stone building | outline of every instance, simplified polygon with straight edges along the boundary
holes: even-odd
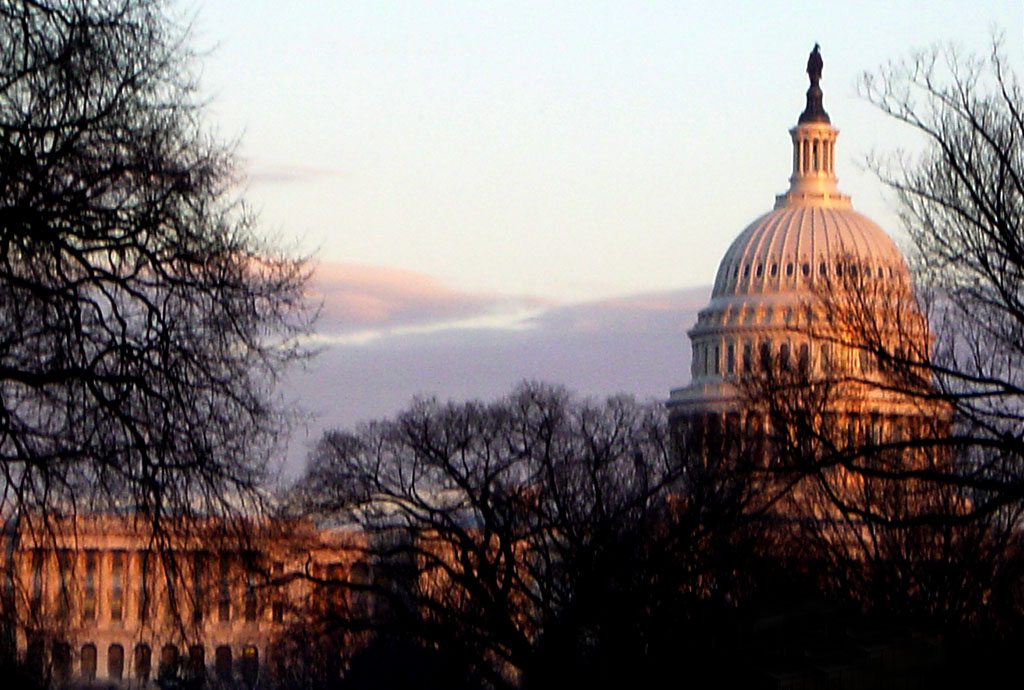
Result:
[[[797,460],[814,464],[829,445],[834,460],[838,448],[864,448],[883,439],[911,438],[944,423],[941,408],[930,400],[926,365],[932,336],[914,297],[907,262],[885,230],[853,209],[850,197],[839,191],[835,171],[838,133],[822,103],[820,54],[816,45],[808,64],[810,81],[805,108],[790,133],[793,149],[790,189],[776,197],[774,208],[751,223],[736,237],[720,263],[709,303],[688,333],[692,344],[691,383],[671,391],[668,408],[680,444],[704,445],[704,452],[741,456],[761,468],[763,501],[773,501],[771,472],[784,454],[778,444],[787,442],[809,456]],[[862,479],[839,468],[820,473],[817,479],[832,485],[829,490],[856,503],[865,493]],[[806,481],[793,492],[784,480],[775,485],[789,494],[789,510],[822,511],[824,507],[793,507],[791,499],[811,499]],[[885,460],[900,463],[920,461],[908,452],[897,452]]]
[[[835,172],[837,131],[823,107],[819,84],[821,65],[816,47],[808,66],[811,81],[805,109],[792,129],[793,155],[789,190],[776,197],[775,207],[741,232],[720,262],[710,301],[689,333],[693,352],[690,385],[672,390],[667,407],[680,436],[716,436],[768,466],[774,459],[765,442],[781,414],[772,405],[816,403],[813,431],[836,434],[838,445],[864,446],[865,440],[913,436],[922,425],[943,421],[941,411],[922,394],[928,383],[913,380],[916,362],[927,362],[930,339],[927,323],[914,302],[907,263],[885,230],[852,209],[850,197],[839,192]],[[217,684],[250,688],[270,684],[277,636],[319,609],[344,603],[363,616],[374,605],[366,599],[341,602],[359,589],[327,590],[323,582],[368,582],[375,564],[365,561],[367,535],[357,530],[315,528],[312,524],[258,525],[227,534],[223,522],[168,524],[168,540],[159,543],[135,522],[139,516],[106,514],[56,520],[56,530],[40,532],[9,525],[4,537],[4,611],[9,611],[7,636],[30,666],[60,682],[145,686],[161,679],[206,679]],[[795,491],[786,508],[791,516],[814,515],[814,490]],[[835,469],[825,478],[851,496],[861,489],[857,479]],[[779,391],[825,391],[821,399],[802,401],[777,395]],[[422,587],[444,587],[443,577],[426,575]],[[901,452],[896,461],[914,460]]]
[[[185,523],[169,520],[157,536],[137,515],[91,514],[52,520],[41,530],[9,522],[3,536],[4,552],[6,642],[15,646],[31,671],[61,686],[93,683],[139,687],[174,678],[174,682],[204,679],[224,687],[267,687],[279,635],[326,605],[337,606],[339,597],[349,597],[348,589],[319,584],[369,578],[362,532],[344,529],[317,529],[305,522],[235,525],[216,519]]]

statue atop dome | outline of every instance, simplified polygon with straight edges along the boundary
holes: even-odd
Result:
[[[806,106],[799,118],[798,123],[823,123],[830,124],[830,119],[822,104],[822,92],[819,85],[823,67],[823,62],[820,52],[820,45],[816,43],[809,56],[806,69],[810,82],[810,86],[806,95]]]
[[[809,56],[806,70],[810,80],[811,86],[818,86],[821,77],[823,66],[823,61],[820,54],[820,48],[819,44],[815,43],[814,47]]]

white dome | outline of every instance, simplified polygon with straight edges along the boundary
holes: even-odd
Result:
[[[770,293],[807,292],[816,280],[848,269],[880,279],[905,281],[909,272],[901,252],[883,229],[866,217],[850,208],[804,204],[786,204],[760,217],[743,230],[727,251],[720,264],[712,293],[712,300],[730,296]]]
[[[911,297],[908,267],[899,249],[882,228],[853,209],[849,197],[839,192],[835,170],[835,145],[838,134],[821,105],[821,93],[814,83],[808,93],[808,106],[790,133],[794,146],[789,190],[777,196],[774,209],[752,222],[735,239],[719,265],[709,305],[699,313],[697,322],[688,332],[692,343],[691,384],[673,390],[668,403],[674,414],[734,408],[739,399],[734,381],[769,356],[788,361],[794,357],[812,367],[824,362],[827,352],[834,344],[820,339],[820,334],[832,328],[817,307],[823,297],[838,297],[862,304],[879,296]],[[871,362],[860,362],[862,353],[845,346],[838,346],[854,374],[868,376]],[[921,320],[921,351],[926,351],[927,327],[914,306],[908,320]]]

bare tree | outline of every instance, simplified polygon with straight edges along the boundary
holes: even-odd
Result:
[[[1,0],[0,5],[0,514],[4,521],[5,567],[14,569],[16,548],[57,548],[56,526],[72,524],[80,511],[113,511],[130,521],[163,554],[176,541],[186,543],[194,528],[209,534],[212,518],[258,507],[265,466],[284,418],[274,401],[275,380],[282,367],[302,354],[299,339],[308,329],[309,314],[302,301],[307,267],[258,238],[253,218],[235,196],[236,171],[232,151],[206,131],[188,29],[172,18],[171,3],[160,0]],[[13,570],[4,587],[5,623],[13,621]],[[171,577],[179,570],[171,558],[163,565]]]
[[[928,309],[935,340],[925,366],[915,362],[936,397],[949,407],[952,426],[937,438],[953,454],[948,469],[937,481],[947,481],[968,491],[973,513],[996,511],[1009,504],[1019,504],[1024,486],[1024,367],[1024,188],[1024,94],[997,38],[987,58],[961,54],[951,47],[935,48],[886,67],[861,81],[863,94],[887,114],[907,124],[925,137],[925,152],[915,159],[905,154],[871,161],[876,172],[896,193],[904,226],[914,246],[911,261],[918,293]],[[900,365],[907,357],[883,346],[862,328],[863,345],[881,358]]]
[[[681,517],[691,512],[680,491],[682,466],[672,455],[664,412],[659,404],[642,405],[622,396],[599,404],[577,401],[559,389],[527,384],[496,404],[420,402],[394,420],[372,424],[353,434],[331,432],[323,438],[300,488],[303,504],[322,516],[354,521],[370,534],[368,554],[376,570],[373,585],[354,585],[354,592],[369,588],[376,601],[372,620],[345,612],[335,623],[352,626],[367,625],[379,635],[405,630],[428,648],[442,649],[493,687],[542,686],[593,674],[595,682],[628,668],[631,676],[640,672],[631,661],[647,658],[665,642],[650,622],[666,611],[658,603],[678,595],[681,577],[690,577],[689,590],[705,597],[713,585],[696,586],[701,561],[682,557],[680,544],[694,545],[694,526]]]
[[[910,257],[913,285],[851,253],[820,272],[791,335],[812,344],[810,361],[800,365],[773,355],[740,382],[747,404],[763,413],[777,473],[796,488],[790,499],[795,514],[815,517],[802,523],[802,534],[824,554],[839,589],[862,592],[866,606],[926,615],[949,624],[1011,628],[1020,613],[1010,583],[1020,570],[1020,530],[1024,493],[1023,392],[1024,312],[1021,307],[1024,264],[1024,128],[1022,91],[996,40],[987,59],[965,56],[950,48],[934,48],[862,78],[862,93],[884,112],[916,129],[926,142],[916,158],[902,152],[869,160],[875,172],[895,191],[904,225],[913,245]]]
[[[271,400],[277,372],[299,354],[296,338],[308,325],[302,299],[306,267],[257,239],[251,217],[232,194],[235,172],[231,149],[214,140],[204,128],[187,28],[176,25],[164,0],[0,2],[0,463],[4,509],[34,520],[54,509],[133,507],[154,521],[167,513],[215,513],[251,498],[281,419]]]

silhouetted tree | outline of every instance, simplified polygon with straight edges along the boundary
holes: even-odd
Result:
[[[749,407],[763,413],[776,473],[791,480],[793,511],[803,516],[800,537],[816,548],[837,591],[856,592],[864,606],[894,614],[918,615],[954,630],[1008,631],[1017,626],[1021,613],[1014,584],[1020,573],[1020,530],[1024,500],[1024,395],[1024,317],[1021,288],[1024,271],[1024,97],[997,40],[987,60],[963,55],[950,48],[937,48],[889,65],[860,82],[864,95],[884,112],[916,129],[925,139],[924,151],[916,158],[903,153],[869,162],[895,193],[904,225],[913,245],[909,255],[913,285],[849,255],[818,277],[792,333],[814,344],[808,366],[772,357],[740,382]]]
[[[48,531],[55,517],[95,510],[135,515],[137,528],[152,534],[157,550],[189,531],[188,521],[258,509],[264,466],[283,420],[273,400],[277,373],[301,353],[297,338],[307,330],[309,317],[302,300],[307,268],[258,238],[253,219],[232,192],[237,177],[232,151],[206,131],[196,80],[198,68],[186,28],[173,20],[171,4],[162,0],[41,0],[0,2],[0,516],[5,522],[5,550],[14,550],[12,540],[29,536],[40,546],[54,547]],[[10,623],[14,593],[5,585],[5,622]],[[174,527],[161,529],[169,516]]]
[[[353,433],[331,432],[320,443],[298,492],[302,506],[323,518],[353,522],[371,535],[366,554],[375,572],[369,583],[348,582],[349,596],[370,592],[374,604],[360,616],[350,601],[330,623],[372,631],[375,639],[399,646],[413,642],[451,667],[471,669],[477,679],[492,687],[555,687],[569,681],[603,687],[656,677],[658,671],[690,658],[698,669],[713,637],[701,626],[714,620],[704,609],[728,610],[750,573],[750,563],[741,559],[738,531],[699,497],[687,496],[683,488],[694,483],[683,474],[698,465],[678,461],[681,449],[670,444],[663,405],[617,397],[600,404],[574,399],[561,389],[526,383],[507,398],[492,404],[420,401],[393,420],[373,423]]]
[[[236,176],[232,152],[205,131],[196,84],[197,67],[186,30],[175,23],[164,0],[44,0],[40,2],[5,2],[0,10],[0,386],[0,461],[4,509],[35,520],[49,511],[133,506],[155,520],[168,513],[217,513],[250,499],[281,418],[271,402],[276,373],[299,353],[295,339],[308,325],[302,299],[306,268],[258,239],[251,218],[231,192]]]

